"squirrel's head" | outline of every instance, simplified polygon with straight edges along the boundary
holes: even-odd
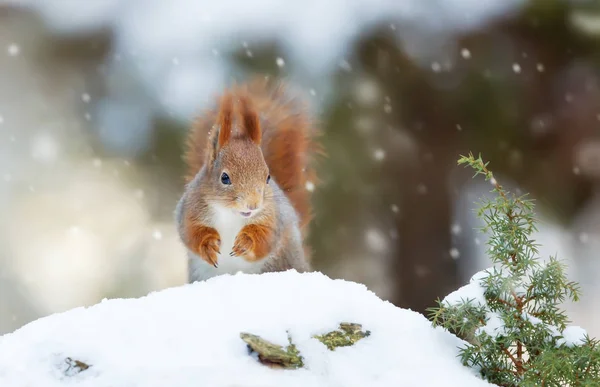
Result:
[[[232,95],[225,95],[221,102],[221,108],[216,128],[219,130],[210,137],[206,178],[211,180],[205,185],[211,192],[207,194],[207,201],[219,206],[228,208],[247,218],[251,217],[263,209],[265,198],[271,194],[269,170],[262,153],[260,146],[262,134],[259,119],[251,104],[251,100],[245,96],[239,97],[240,119],[236,126],[233,122],[233,99]]]

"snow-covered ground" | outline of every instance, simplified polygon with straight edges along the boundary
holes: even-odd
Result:
[[[320,273],[301,273],[291,272],[256,275],[219,276],[206,282],[167,289],[138,299],[120,299],[108,300],[88,308],[79,308],[37,320],[12,333],[0,337],[0,385],[4,387],[37,386],[53,387],[66,385],[127,387],[138,386],[262,386],[370,386],[489,386],[471,370],[462,366],[456,355],[460,340],[441,328],[434,329],[422,314],[399,308],[380,299],[363,285],[341,280],[333,280]],[[238,335],[244,330],[279,344],[288,345],[286,329],[304,358],[305,368],[296,370],[277,370],[266,367],[249,355],[246,345]],[[372,334],[352,346],[331,351],[311,336],[337,329],[339,322],[358,322]],[[67,356],[89,364],[91,368],[74,375],[65,375]]]

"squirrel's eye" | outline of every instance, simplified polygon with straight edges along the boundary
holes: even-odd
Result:
[[[223,172],[221,176],[221,180],[222,184],[226,185],[230,185],[231,183],[230,176],[229,178],[228,174]]]
[[[270,181],[271,177],[269,174],[266,181],[267,185]]]

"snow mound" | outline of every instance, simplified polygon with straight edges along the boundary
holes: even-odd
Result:
[[[300,273],[291,271],[283,273],[223,275],[206,281],[152,293],[142,298],[106,300],[89,308],[80,308],[42,318],[0,338],[0,386],[110,386],[114,387],[153,386],[262,386],[459,386],[464,387],[489,385],[468,368],[462,366],[457,356],[460,340],[441,328],[432,328],[430,322],[421,314],[400,308],[380,299],[363,285],[341,280],[333,280],[320,273]],[[249,332],[286,347],[288,343],[287,330],[304,358],[304,368],[295,370],[272,369],[261,364],[249,353],[246,345],[240,338],[240,332]],[[330,351],[312,336],[337,329],[340,322],[359,323],[372,334],[351,346]],[[78,360],[92,366],[79,373],[67,372],[66,357]]]

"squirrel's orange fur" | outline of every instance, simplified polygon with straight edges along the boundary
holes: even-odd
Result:
[[[307,189],[307,182],[315,183],[317,178],[313,164],[314,156],[325,153],[316,139],[319,133],[300,102],[288,96],[282,83],[272,83],[264,79],[257,79],[246,84],[233,86],[222,95],[217,106],[196,119],[190,133],[184,158],[187,166],[186,189],[178,205],[177,212],[180,237],[187,248],[190,261],[190,281],[207,278],[221,273],[238,271],[259,272],[293,269],[304,271],[308,269],[308,250],[304,243],[309,223],[312,218],[311,190]],[[223,237],[227,240],[227,251],[223,251]],[[224,269],[220,266],[222,262],[230,267]],[[232,258],[225,258],[220,254],[229,254]]]

